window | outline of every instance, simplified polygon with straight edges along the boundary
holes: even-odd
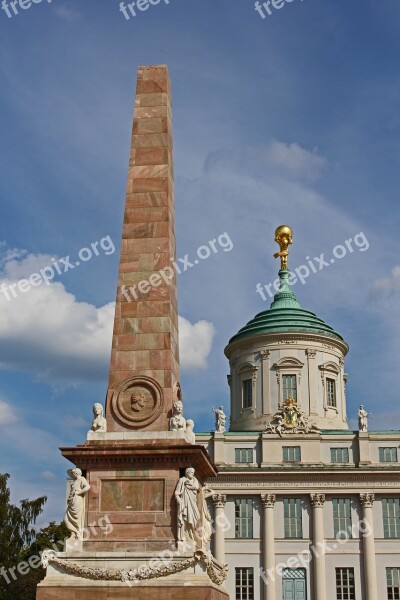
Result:
[[[300,462],[301,460],[301,447],[299,446],[292,446],[288,447],[283,447],[283,461],[286,462]]]
[[[331,463],[348,463],[349,461],[349,449],[347,448],[331,448]]]
[[[391,539],[400,538],[400,498],[389,498],[387,499],[382,499],[383,517],[384,534],[384,538]]]
[[[351,500],[347,498],[341,498],[332,500],[333,506],[334,534],[334,536],[340,538],[338,539],[343,539],[352,537],[351,505]]]
[[[282,375],[283,393],[283,401],[290,397],[292,397],[297,403],[297,386],[296,375]]]
[[[235,538],[253,538],[253,502],[251,498],[243,498],[241,499],[235,499]]]
[[[387,590],[387,596],[388,600],[400,600],[400,568],[386,568]]]
[[[379,461],[382,462],[388,463],[393,462],[398,462],[397,448],[395,447],[380,447],[379,450]]]
[[[289,498],[284,500],[284,532],[285,538],[302,538],[302,503],[301,499]]]
[[[337,407],[336,396],[336,383],[334,379],[328,378],[326,380],[327,403],[328,406],[336,408]]]
[[[235,568],[235,574],[236,600],[254,600],[254,568]]]
[[[253,449],[251,448],[236,448],[235,451],[235,463],[253,463]]]
[[[253,402],[252,395],[252,380],[250,379],[245,379],[242,383],[242,402],[243,408],[248,408],[252,407]]]
[[[355,600],[355,587],[354,568],[336,568],[336,596],[337,600]]]

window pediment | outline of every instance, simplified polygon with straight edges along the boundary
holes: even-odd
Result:
[[[301,369],[305,365],[301,361],[294,357],[286,357],[281,359],[274,364],[275,369]]]
[[[337,375],[340,373],[340,367],[335,363],[330,361],[318,366],[321,372],[325,372],[330,373]]]

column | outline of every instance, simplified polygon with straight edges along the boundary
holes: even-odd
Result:
[[[325,543],[324,532],[323,511],[323,507],[325,500],[325,494],[311,494],[311,500],[313,508],[313,545],[315,549],[313,558],[314,578],[314,600],[326,600],[326,587],[325,564]]]
[[[215,511],[215,521],[214,525],[215,529],[214,540],[214,552],[215,558],[220,565],[225,565],[225,529],[224,529],[226,522],[224,510],[226,502],[226,495],[220,494],[213,494],[212,499]]]
[[[374,494],[363,493],[359,495],[362,508],[362,516],[364,523],[362,528],[363,532],[363,552],[366,600],[378,600],[376,567],[375,546],[373,523],[373,510]]]
[[[262,415],[271,415],[272,410],[271,405],[270,379],[270,350],[264,350],[260,352],[262,361]]]
[[[318,373],[316,363],[316,350],[311,348],[306,350],[306,353],[308,361],[308,372],[309,394],[309,415],[317,415],[318,413],[317,400],[318,396],[317,389],[317,381]]]
[[[275,495],[266,494],[261,496],[261,500],[263,508],[263,533],[262,537],[263,553],[263,567],[265,575],[264,600],[276,600],[275,587],[275,545],[274,522],[274,507],[276,499]],[[272,577],[268,577],[268,573],[271,573]]]

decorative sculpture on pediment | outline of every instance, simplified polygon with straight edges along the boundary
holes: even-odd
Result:
[[[182,431],[186,430],[186,420],[183,415],[183,405],[182,401],[178,400],[173,405],[173,415],[170,419],[169,427],[170,431]]]
[[[91,428],[91,432],[101,433],[105,433],[107,430],[107,422],[103,414],[103,406],[99,403],[95,403],[93,406],[93,417]]]
[[[221,406],[217,409],[214,408],[212,409],[215,414],[216,423],[215,426],[215,431],[218,433],[224,433],[226,430],[226,421],[227,417],[225,413],[224,414],[223,406]]]
[[[313,433],[319,433],[319,429],[316,424],[310,421],[308,416],[298,408],[296,402],[293,398],[289,397],[280,405],[279,409],[265,429],[266,433],[272,433],[277,434],[281,437],[287,433],[302,433],[306,434]]]

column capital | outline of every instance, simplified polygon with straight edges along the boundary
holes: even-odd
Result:
[[[224,508],[227,500],[226,495],[222,494],[214,494],[212,497],[212,501],[215,508]]]
[[[276,500],[276,495],[270,494],[261,495],[261,501],[264,508],[273,508],[275,504]]]
[[[323,507],[325,500],[325,494],[310,494],[310,496],[311,502],[314,508],[321,507]]]
[[[312,359],[316,357],[316,350],[312,348],[308,348],[307,350],[306,348],[306,355],[310,358]]]
[[[261,350],[260,353],[262,360],[265,360],[270,357],[271,352],[269,351],[271,350]]]
[[[370,493],[363,493],[359,495],[362,507],[367,508],[372,508],[375,497],[375,495]]]

